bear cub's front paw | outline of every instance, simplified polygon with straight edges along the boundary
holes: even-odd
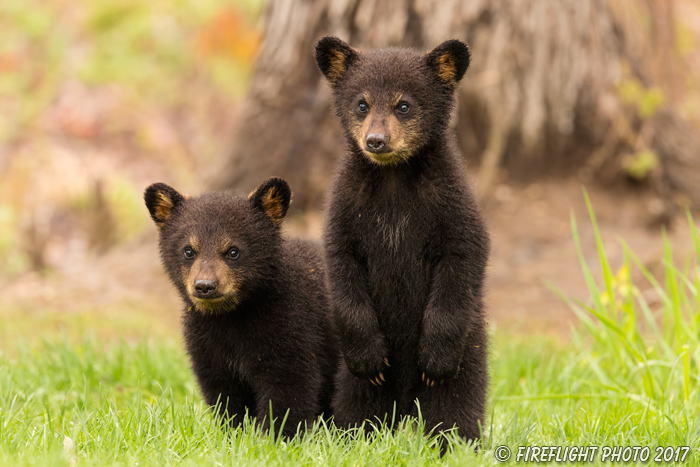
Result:
[[[461,352],[453,348],[446,348],[442,349],[432,348],[428,349],[422,344],[419,349],[419,358],[418,363],[421,374],[422,381],[429,387],[433,387],[437,384],[441,384],[445,382],[453,379],[457,376],[462,358]]]
[[[350,372],[357,377],[368,381],[375,386],[381,386],[386,380],[385,375],[386,371],[389,366],[389,347],[385,337],[379,334],[359,344],[354,342],[352,346],[346,346],[343,350],[344,358]]]

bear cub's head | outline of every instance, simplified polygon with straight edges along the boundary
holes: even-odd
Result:
[[[151,216],[159,229],[159,244],[161,257],[164,267],[185,301],[197,311],[203,313],[222,313],[232,311],[241,303],[252,295],[263,290],[275,273],[281,261],[281,239],[280,226],[290,204],[291,192],[287,182],[278,178],[271,178],[250,194],[247,199],[227,192],[214,192],[191,198],[181,194],[171,187],[162,183],[153,184],[146,189],[144,199]]]
[[[449,123],[450,113],[454,103],[454,92],[469,66],[470,54],[467,45],[457,40],[446,41],[425,55],[412,49],[400,48],[379,49],[364,53],[354,49],[337,37],[325,36],[316,43],[316,62],[333,89],[336,109],[351,144],[373,162],[382,165],[394,165],[404,162],[431,143],[442,137]]]

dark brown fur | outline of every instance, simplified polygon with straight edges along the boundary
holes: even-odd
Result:
[[[164,267],[185,303],[184,334],[193,369],[207,403],[213,406],[220,402],[219,413],[235,427],[240,424],[246,411],[267,429],[269,425],[269,403],[279,424],[288,409],[289,413],[283,434],[288,437],[295,435],[299,422],[313,422],[320,413],[329,415],[333,381],[339,358],[336,339],[332,329],[323,279],[323,268],[318,246],[302,240],[284,240],[280,233],[280,224],[287,211],[291,194],[285,181],[271,178],[246,199],[226,192],[217,192],[187,199],[166,184],[154,184],[145,191],[146,204],[159,229],[160,252]],[[217,287],[205,297],[196,290],[197,281],[209,281]],[[190,248],[194,257],[185,257],[185,248]]]
[[[395,403],[398,415],[418,415],[417,399],[427,430],[457,427],[462,436],[473,440],[480,436],[479,423],[483,422],[488,381],[487,366],[487,344],[483,300],[483,285],[489,248],[489,238],[447,126],[456,88],[469,65],[468,47],[457,41],[447,41],[426,55],[413,50],[393,48],[360,53],[335,37],[325,37],[316,44],[317,63],[333,87],[336,109],[346,133],[349,146],[329,194],[324,240],[327,263],[327,280],[344,359],[339,374],[334,405],[335,422],[344,426],[358,425],[367,419],[390,417]],[[367,143],[368,135],[377,129],[386,133],[388,148],[382,153],[372,152]],[[346,73],[338,78],[339,65],[331,65],[342,56]],[[398,105],[408,103],[409,112],[402,112]],[[370,107],[360,112],[361,101]]]

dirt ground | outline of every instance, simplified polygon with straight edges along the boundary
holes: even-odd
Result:
[[[180,305],[178,297],[161,269],[157,252],[155,227],[148,225],[140,235],[99,255],[75,245],[74,231],[53,242],[48,253],[51,269],[46,273],[27,272],[5,282],[0,299],[0,340],[41,337],[56,333],[80,334],[88,332],[107,337],[122,335],[128,339],[146,336],[175,336],[179,335]],[[487,305],[491,327],[517,333],[542,333],[567,339],[570,324],[576,321],[574,314],[548,287],[548,282],[570,297],[586,301],[588,296],[571,233],[570,212],[576,215],[586,260],[596,272],[599,265],[592,228],[587,213],[580,183],[573,179],[545,181],[525,186],[498,186],[485,209],[491,232],[493,248],[489,268]],[[648,200],[632,191],[616,193],[592,186],[589,191],[612,267],[616,269],[622,264],[622,250],[617,239],[623,238],[652,270],[659,264],[663,253],[661,229],[648,226]],[[287,223],[287,233],[316,237],[320,235],[321,215],[291,218]],[[691,246],[689,230],[684,219],[679,218],[669,233],[678,256],[687,255]],[[152,162],[138,170],[137,184],[146,185],[167,176]]]
[[[600,264],[593,231],[580,184],[574,180],[542,182],[520,189],[506,189],[503,201],[494,203],[487,209],[492,228],[493,253],[491,258],[488,302],[493,325],[515,331],[544,333],[567,336],[570,325],[577,321],[575,316],[547,284],[555,287],[569,297],[586,302],[589,296],[573,239],[570,218],[572,211],[576,219],[585,259],[602,285]],[[634,192],[615,193],[589,186],[589,193],[610,265],[615,271],[623,265],[623,249],[619,241],[624,240],[648,268],[656,275],[662,274],[663,244],[661,226],[650,224],[649,207],[654,201]],[[690,254],[692,246],[690,230],[685,219],[678,217],[670,227],[668,234],[674,248],[674,257],[684,259]],[[632,271],[632,278],[650,300],[654,300],[646,281]]]

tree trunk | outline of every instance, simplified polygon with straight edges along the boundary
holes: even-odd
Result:
[[[604,172],[619,181],[644,151],[650,152],[648,174],[657,173],[666,199],[682,199],[672,194],[685,193],[684,199],[700,206],[700,165],[695,153],[700,145],[695,131],[667,104],[677,96],[677,77],[671,75],[674,59],[668,49],[673,27],[673,6],[663,0],[553,0],[526,2],[519,0],[403,0],[384,2],[377,0],[281,0],[268,3],[265,18],[265,35],[230,156],[213,180],[213,186],[251,190],[267,177],[275,175],[287,178],[293,190],[296,209],[319,208],[335,161],[345,148],[342,132],[331,108],[330,91],[313,61],[313,43],[324,34],[334,34],[361,50],[398,44],[427,50],[449,38],[459,38],[471,46],[472,63],[461,85],[455,121],[460,147],[467,158],[480,168],[478,179],[484,193],[505,171],[512,180],[573,171],[596,176]],[[653,92],[653,85],[663,86],[666,79],[674,93]],[[658,71],[664,64],[669,76]]]

